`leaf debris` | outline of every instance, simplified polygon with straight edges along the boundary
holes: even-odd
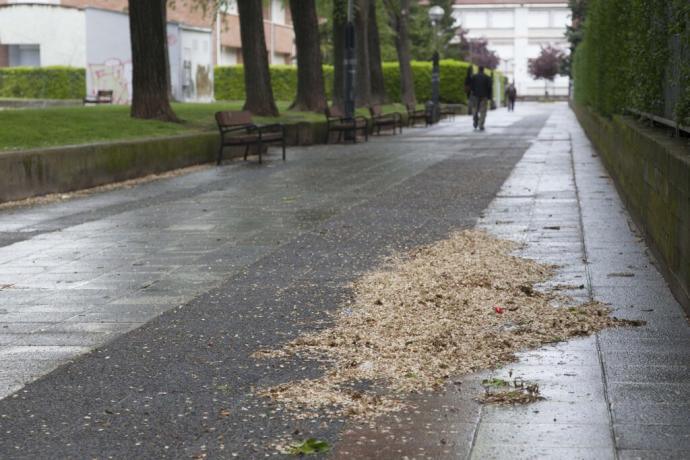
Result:
[[[354,302],[336,313],[332,327],[313,333],[306,333],[277,350],[260,350],[256,358],[290,358],[293,354],[323,362],[326,371],[322,377],[290,382],[258,390],[258,394],[283,404],[299,418],[313,417],[317,414],[336,417],[348,416],[367,419],[400,409],[405,394],[438,389],[450,378],[514,361],[516,352],[576,336],[588,335],[608,327],[635,324],[609,316],[610,308],[600,302],[590,302],[571,309],[553,307],[555,303],[570,299],[554,292],[539,292],[533,286],[552,277],[555,267],[512,255],[518,245],[475,230],[466,230],[452,235],[449,239],[415,249],[408,254],[395,257],[381,270],[365,275],[354,283]],[[508,305],[503,314],[495,314],[495,305]],[[536,397],[527,391],[527,396],[511,395],[505,398],[515,399]]]

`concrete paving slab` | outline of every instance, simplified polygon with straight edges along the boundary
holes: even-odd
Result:
[[[276,453],[267,447],[268,440],[295,432],[333,441],[335,458],[651,458],[662,452],[673,458],[689,449],[683,438],[688,358],[683,351],[690,339],[690,330],[629,220],[609,178],[565,104],[524,105],[521,113],[492,112],[492,132],[473,134],[466,119],[360,145],[295,149],[289,163],[269,162],[262,167],[239,162],[177,178],[36,209],[0,213],[0,226],[15,232],[0,240],[0,274],[50,275],[18,293],[0,289],[0,304],[9,314],[60,311],[77,313],[66,320],[45,316],[46,322],[8,322],[0,330],[0,360],[6,372],[0,376],[0,391],[13,392],[31,380],[44,376],[0,403],[0,454],[21,452],[21,458],[123,455],[138,458],[194,456],[255,458]],[[438,394],[416,395],[414,408],[381,421],[376,428],[326,420],[299,421],[251,395],[251,388],[320,374],[319,367],[307,362],[255,362],[248,355],[322,326],[330,311],[348,299],[347,283],[395,251],[431,242],[475,223],[493,233],[528,243],[520,254],[560,265],[555,283],[579,285],[568,290],[584,301],[594,298],[611,302],[617,315],[649,321],[645,327],[605,331],[592,337],[521,354],[521,361],[490,372],[494,375],[520,375],[537,381],[547,399],[525,407],[482,407],[476,401],[485,374],[464,377],[461,383]],[[85,281],[75,289],[59,289],[60,279]],[[665,429],[681,438],[664,446]],[[221,407],[230,410],[230,417],[216,417]],[[86,354],[46,375],[67,360]],[[608,276],[629,271],[635,276]]]

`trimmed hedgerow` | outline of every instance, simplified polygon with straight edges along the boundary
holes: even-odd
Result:
[[[86,92],[85,72],[84,68],[53,66],[51,67],[16,67],[0,68],[0,97],[11,98],[56,99],[82,99]]]
[[[578,103],[586,105],[607,116],[622,112],[629,107],[674,119],[683,124],[690,124],[690,3],[686,0],[589,0],[586,19],[584,40],[576,49],[574,62],[575,98]]]
[[[242,65],[235,65],[233,66],[219,66],[215,68],[214,78],[215,98],[218,100],[245,100],[244,70]],[[292,101],[295,97],[297,85],[297,72],[295,66],[287,65],[270,65],[271,81],[275,100]],[[333,67],[326,64],[323,68],[327,97],[330,97],[332,87]]]
[[[466,96],[464,90],[464,83],[469,63],[452,60],[441,60],[440,65],[441,78],[440,87],[440,98],[442,102],[453,103],[466,103]],[[245,99],[243,67],[240,65],[225,67],[215,67],[215,97],[219,100],[241,100]],[[279,100],[290,101],[294,99],[297,86],[297,71],[295,66],[275,65],[270,67],[274,99]],[[416,96],[419,101],[424,101],[431,98],[431,78],[432,66],[430,62],[413,62],[412,66]],[[383,71],[384,83],[388,98],[392,103],[401,101],[400,88],[399,66],[397,62],[383,63]],[[333,81],[333,66],[324,66],[324,75],[327,98],[331,97]]]

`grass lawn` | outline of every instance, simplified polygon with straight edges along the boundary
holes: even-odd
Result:
[[[214,112],[221,110],[240,110],[243,103],[239,101],[228,101],[207,104],[195,103],[176,103],[172,106],[182,123],[171,123],[134,119],[129,116],[129,106],[56,107],[52,108],[0,110],[0,152],[52,146],[73,145],[102,141],[132,139],[159,136],[166,136],[193,132],[215,130]],[[324,121],[324,116],[316,113],[287,111],[289,102],[277,102],[281,115],[277,118],[255,117],[258,123],[280,122],[291,123],[302,121]],[[393,104],[385,107],[386,111],[404,110],[401,105]]]

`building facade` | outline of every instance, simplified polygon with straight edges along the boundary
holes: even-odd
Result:
[[[88,94],[93,94],[100,89],[114,90],[116,102],[127,103],[131,98],[131,54],[126,0],[0,0],[0,67],[62,65],[86,68]],[[203,11],[196,2],[178,0],[168,11],[168,39],[173,97],[182,101],[208,101],[213,99],[213,66],[238,64],[242,62],[239,20],[236,3],[231,1],[224,12]],[[272,0],[264,9],[264,24],[269,61],[274,64],[291,64],[295,55],[293,26],[289,12],[282,0]]]
[[[567,77],[557,76],[553,82],[532,79],[528,71],[528,59],[538,57],[542,46],[551,45],[569,53],[569,45],[565,37],[566,26],[570,23],[570,13],[567,0],[531,0],[522,2],[502,0],[455,0],[453,13],[457,24],[468,30],[468,38],[484,38],[488,40],[488,47],[500,57],[499,69],[506,75],[509,80],[515,82],[519,96],[542,96],[547,90],[551,95],[568,96],[569,81]]]

